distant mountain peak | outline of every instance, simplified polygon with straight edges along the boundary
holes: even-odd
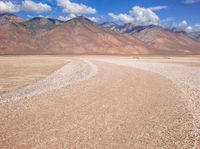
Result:
[[[86,17],[82,16],[78,16],[76,17],[75,17],[65,22],[84,22],[87,23],[85,22],[90,23],[96,23],[92,21]]]
[[[22,22],[25,20],[13,14],[9,13],[3,13],[1,14],[0,15],[0,23],[2,26],[2,24],[17,23]]]
[[[56,19],[54,19],[43,17],[36,17],[34,18],[33,18],[27,21],[20,23],[21,26],[25,28],[30,32],[34,34],[35,34],[41,31],[46,31],[50,30],[54,28],[58,25],[64,22]]]
[[[103,26],[106,25],[104,26],[109,25],[116,25],[117,27],[117,24],[113,22],[105,22],[101,24]]]
[[[1,12],[0,17],[7,16],[11,16],[18,17],[16,15],[9,13],[2,13]]]

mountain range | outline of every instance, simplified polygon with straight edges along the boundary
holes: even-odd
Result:
[[[200,42],[191,38],[192,37],[199,38],[199,36],[195,34],[191,34],[191,36],[174,32],[155,25],[145,26],[135,26],[132,24],[125,24],[123,27],[111,22],[105,23],[99,25],[84,17],[80,16],[67,21],[62,21],[55,19],[40,17],[33,18],[29,20],[25,20],[15,15],[6,13],[0,15],[0,54],[102,54],[132,55],[145,54],[200,54]]]

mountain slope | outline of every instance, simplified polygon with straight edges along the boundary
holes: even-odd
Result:
[[[42,18],[36,18],[28,21],[15,24],[11,22],[11,23],[4,25],[0,27],[0,33],[2,33],[0,37],[1,41],[0,54],[126,54],[124,55],[133,54],[151,54],[154,50],[148,48],[140,41],[133,37],[125,35],[121,35],[110,31],[108,31],[103,28],[98,26],[93,22],[83,17],[78,17],[66,22],[58,23],[58,24],[50,19]]]
[[[183,34],[179,34],[170,32],[160,27],[153,27],[151,28],[147,28],[133,35],[135,36],[135,37],[158,50],[162,51],[164,53],[186,53],[184,54],[200,53],[200,43],[190,38]]]
[[[9,24],[1,25],[0,30],[0,54],[19,54],[17,53],[25,54],[30,53],[35,53],[34,51],[36,43],[36,41],[33,36],[29,33],[23,28],[16,24],[11,23]]]
[[[41,43],[40,45],[46,45],[46,48],[50,50],[46,52],[48,53],[51,52],[55,53],[86,54],[148,54],[152,53],[153,49],[152,51],[147,48],[143,43],[136,39],[132,37],[124,35],[122,35],[112,32],[106,30],[101,27],[97,26],[96,23],[93,22],[83,17],[78,17],[64,23],[58,27],[57,27],[43,35],[39,36]]]
[[[155,25],[141,26],[137,26],[133,24],[129,23],[121,26],[117,26],[116,23],[114,26],[108,25],[112,23],[108,23],[100,25],[107,29],[118,33],[127,34],[133,36],[142,41],[150,47],[153,47],[157,52],[155,53],[162,54],[193,54],[200,53],[200,43],[195,40],[191,38],[198,39],[198,34],[190,34],[190,35],[184,32],[175,32],[175,30],[165,29],[161,27]]]

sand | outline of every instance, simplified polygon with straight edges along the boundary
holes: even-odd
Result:
[[[24,99],[4,103],[0,103],[0,144],[1,148],[91,148],[160,148],[199,148],[199,132],[194,115],[196,111],[192,111],[188,106],[187,98],[190,93],[185,93],[181,87],[173,80],[171,76],[167,77],[162,73],[155,72],[144,68],[151,64],[158,70],[163,66],[167,70],[171,71],[171,64],[155,62],[151,63],[145,62],[136,68],[129,65],[136,64],[130,60],[125,62],[117,58],[103,58],[88,57],[80,59],[84,60],[86,59],[97,67],[98,71],[95,75],[87,79],[55,91],[50,91]],[[118,59],[120,64],[124,63],[124,66],[116,65]]]
[[[49,75],[53,72],[62,67],[69,62],[69,58],[65,58],[53,56],[41,56],[37,55],[39,56],[0,56],[0,94],[2,94],[10,92],[36,82],[41,79],[44,78]]]

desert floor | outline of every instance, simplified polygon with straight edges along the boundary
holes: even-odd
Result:
[[[45,77],[50,74],[64,65],[68,62],[68,59],[60,57],[42,56],[19,56],[21,57],[15,56],[0,56],[0,94],[6,93],[6,92],[15,90],[19,88],[23,87],[27,85]]]
[[[8,89],[0,95],[0,149],[17,148],[51,148],[55,149],[76,148],[111,148],[115,149],[132,148],[181,148],[200,149],[200,57],[130,57],[108,56],[95,56],[57,57],[45,56],[43,60],[48,62],[39,68],[40,63],[36,64],[38,68],[30,71],[28,75],[35,74],[35,70],[42,70],[47,67],[49,71],[39,72],[39,76],[34,83],[32,81],[20,86],[13,84],[14,88]],[[12,58],[7,57],[8,64],[1,64],[4,58],[0,57],[1,71],[5,71],[4,74],[10,73],[14,69],[13,65],[25,74],[31,65],[25,65],[21,66],[16,62],[12,63]],[[30,60],[19,56],[13,61],[22,61],[26,64]],[[2,81],[10,81],[9,75],[8,77],[0,75]],[[19,79],[17,76],[12,82],[14,82]],[[19,73],[11,73],[13,77]],[[23,81],[23,75],[19,75]],[[26,81],[28,77],[24,77]]]

